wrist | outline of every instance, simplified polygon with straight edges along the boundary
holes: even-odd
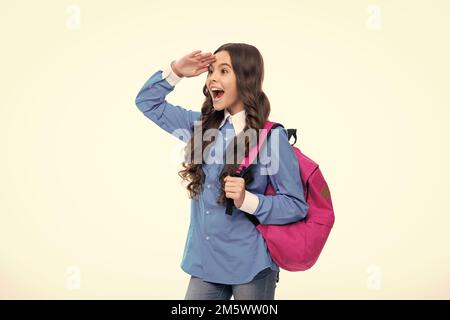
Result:
[[[181,78],[182,77],[184,77],[178,70],[176,66],[176,60],[175,60],[171,62],[171,67],[173,71],[177,76]]]
[[[259,196],[247,190],[245,190],[245,194],[243,198],[243,200],[241,204],[238,208],[240,210],[250,214],[255,214],[257,207],[258,209],[259,201]]]
[[[244,202],[245,198],[245,192],[236,202],[236,206],[239,210],[241,208]]]

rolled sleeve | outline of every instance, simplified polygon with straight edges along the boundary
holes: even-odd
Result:
[[[243,203],[242,204],[238,209],[245,212],[253,215],[257,208],[259,203],[259,199],[257,195],[252,193],[247,190],[245,190],[245,194]]]
[[[173,62],[171,62],[162,72],[162,78],[167,80],[167,82],[173,86],[175,86],[182,78],[183,77],[179,77],[173,70],[171,66]]]

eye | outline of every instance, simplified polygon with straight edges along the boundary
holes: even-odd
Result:
[[[228,70],[224,69],[220,70],[223,72],[221,73],[228,73]],[[212,70],[210,69],[208,69],[208,74],[212,73]]]

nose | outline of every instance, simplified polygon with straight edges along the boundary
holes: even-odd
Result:
[[[212,85],[217,83],[216,78],[216,76],[214,76],[214,73],[215,72],[211,73],[209,81],[210,85]]]

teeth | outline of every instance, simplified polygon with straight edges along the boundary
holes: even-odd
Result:
[[[212,86],[211,91],[224,91],[222,89],[214,87],[213,88]]]

